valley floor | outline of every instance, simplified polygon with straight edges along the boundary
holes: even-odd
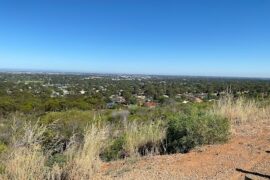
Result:
[[[235,126],[231,140],[225,144],[205,146],[196,149],[186,154],[178,154],[158,156],[152,156],[135,159],[130,159],[103,164],[101,170],[94,179],[143,179],[147,180],[152,179],[219,179],[245,179],[245,176],[254,179],[270,179],[270,122],[265,123],[257,123],[256,125],[246,124],[248,125]]]

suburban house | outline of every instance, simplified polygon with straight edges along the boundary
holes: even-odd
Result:
[[[146,99],[146,97],[142,95],[138,95],[136,96],[137,102],[137,104],[140,106],[142,106],[144,103]]]
[[[111,94],[110,99],[112,102],[122,104],[120,103],[125,103],[126,101],[124,97],[117,95],[112,95]]]

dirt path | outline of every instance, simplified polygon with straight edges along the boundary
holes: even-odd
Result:
[[[247,175],[253,179],[269,179],[270,173],[270,147],[270,128],[269,124],[260,124],[262,125],[251,126],[253,125],[242,126],[236,129],[235,134],[228,143],[220,145],[205,146],[194,150],[192,152],[185,154],[179,154],[159,156],[146,157],[139,159],[120,161],[104,164],[101,171],[95,179],[179,179],[236,179],[234,180],[243,179]],[[252,175],[252,173],[257,175]]]

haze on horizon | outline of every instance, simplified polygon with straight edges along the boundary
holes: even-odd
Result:
[[[43,70],[78,72],[152,74],[218,76],[263,77],[270,77],[270,1],[264,0],[223,0],[219,1],[213,0],[192,0],[188,1],[180,0],[170,0],[166,1],[154,0],[118,0],[112,1],[108,0],[82,1],[69,0],[28,1],[1,1],[0,10],[0,69],[20,69]]]

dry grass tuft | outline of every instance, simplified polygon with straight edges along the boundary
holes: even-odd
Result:
[[[239,99],[234,99],[232,95],[227,95],[219,100],[215,105],[213,109],[213,112],[227,118],[231,121],[232,125],[244,124],[244,123],[269,121],[270,119],[270,107],[260,107],[260,104],[254,100],[248,100],[242,97],[238,98]]]
[[[66,165],[63,169],[64,169],[64,174],[67,178],[68,179],[90,179],[94,174],[94,173],[98,171],[100,164],[99,153],[100,155],[101,150],[106,144],[106,143],[108,136],[108,127],[104,127],[98,128],[93,125],[85,131],[85,134],[84,141],[83,145],[79,147],[74,143],[71,144],[66,153],[68,157],[68,161]]]
[[[35,180],[42,179],[46,176],[47,169],[44,165],[46,161],[46,157],[43,154],[41,150],[40,146],[36,145],[33,146],[27,147],[21,147],[17,149],[14,150],[9,157],[8,161],[5,164],[5,173],[4,177],[1,178],[6,179],[18,179],[22,180],[35,179]]]
[[[129,124],[126,132],[125,133],[125,141],[124,148],[128,153],[131,156],[137,156],[138,154],[139,148],[141,148],[143,154],[157,154],[159,151],[159,147],[163,140],[165,139],[166,135],[166,129],[162,126],[161,122],[145,124],[138,124],[134,122]],[[149,145],[150,149],[146,146]]]
[[[11,151],[7,154],[7,158],[3,161],[4,169],[0,175],[0,179],[7,180],[11,179],[14,180],[36,180],[45,179],[50,180],[71,179],[69,180],[78,179],[92,179],[94,174],[98,170],[100,163],[99,155],[101,150],[105,146],[108,134],[108,127],[98,127],[93,125],[86,129],[85,133],[84,142],[79,146],[76,142],[72,140],[65,153],[68,158],[67,162],[62,166],[56,163],[52,168],[45,165],[50,154],[45,154],[41,146],[41,144],[46,127],[38,125],[38,123],[31,125],[30,123],[26,123],[23,127],[23,134],[19,133],[22,136],[18,136],[18,132],[16,127],[12,128],[14,132],[13,143],[10,149]]]
[[[12,127],[12,144],[10,149],[10,153],[4,162],[4,174],[0,175],[0,179],[14,179],[27,180],[31,179],[35,180],[42,179],[46,176],[48,168],[45,167],[46,157],[43,153],[40,144],[42,140],[43,134],[46,129],[46,127],[38,125],[38,122],[33,125],[30,123],[25,123],[22,129],[23,135],[18,130],[15,120]]]

